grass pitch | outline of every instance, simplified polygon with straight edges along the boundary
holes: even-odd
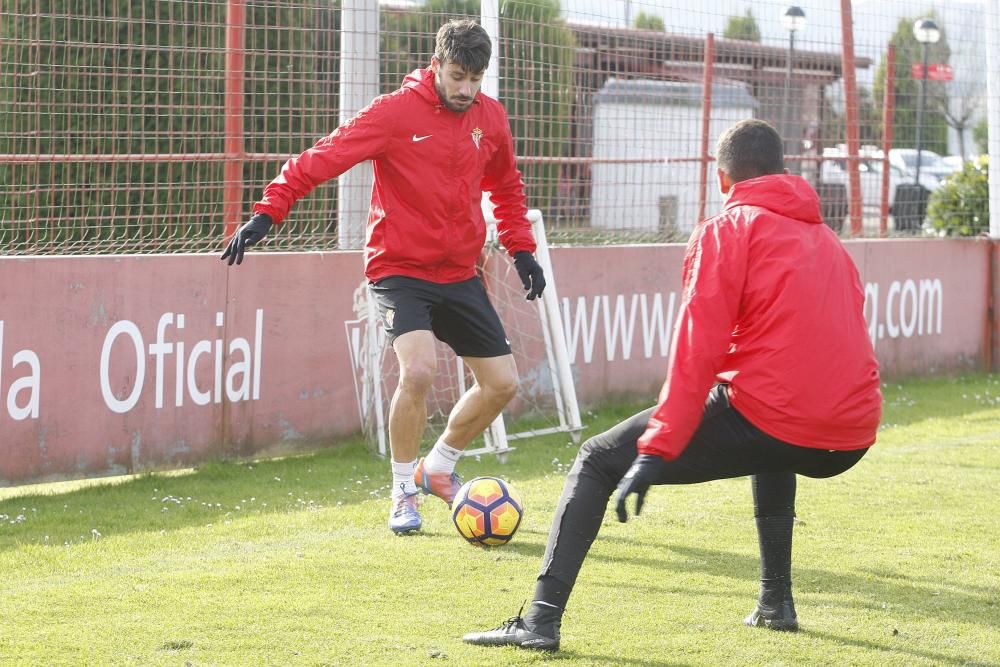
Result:
[[[1000,665],[1000,375],[980,375],[887,384],[885,417],[877,446],[854,470],[828,481],[800,478],[793,569],[801,632],[791,635],[746,628],[740,622],[755,602],[758,568],[749,481],[741,479],[651,490],[642,516],[622,526],[609,514],[581,574],[563,623],[562,651],[555,655],[465,646],[460,634],[500,624],[529,599],[555,504],[577,448],[560,435],[523,442],[504,467],[491,458],[460,462],[462,475],[495,474],[510,480],[523,494],[528,513],[513,543],[495,550],[476,549],[459,538],[442,503],[433,498],[424,503],[425,532],[417,537],[394,537],[386,528],[389,469],[358,441],[313,455],[270,461],[207,465],[196,470],[134,477],[0,489],[0,664],[60,665],[724,665]],[[601,431],[633,411],[622,406],[587,414],[588,434]]]

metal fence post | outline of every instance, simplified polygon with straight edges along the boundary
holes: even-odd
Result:
[[[225,99],[224,103],[225,123],[224,154],[223,218],[225,225],[225,234],[227,238],[233,234],[242,220],[243,174],[243,165],[245,157],[244,134],[245,47],[246,15],[245,0],[229,0],[227,6],[225,74]]]

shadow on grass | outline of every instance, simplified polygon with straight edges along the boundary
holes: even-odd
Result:
[[[880,611],[883,599],[891,608],[894,616],[909,619],[944,619],[992,628],[996,627],[1000,613],[988,614],[992,600],[1000,599],[1000,589],[985,587],[970,587],[961,582],[944,579],[934,580],[884,570],[860,569],[838,571],[798,565],[793,563],[793,578],[797,581],[796,590],[797,600],[815,594],[866,597],[873,601],[840,604],[863,610]],[[592,552],[589,558],[653,569],[663,573],[666,582],[670,572],[690,572],[747,580],[747,589],[756,589],[759,564],[757,558],[731,552],[697,547],[644,543],[617,536],[605,536],[606,541],[624,543],[645,554],[670,552],[682,558],[637,556],[605,558],[598,552]],[[903,653],[940,663],[966,664],[970,658],[960,658],[903,646],[904,638],[889,640],[883,644],[823,633],[808,631],[809,619],[799,616],[806,634],[862,647]],[[644,594],[674,595],[680,593],[686,597],[715,595],[711,591],[643,582],[633,584],[614,582],[613,589],[630,588]],[[585,585],[605,586],[602,582],[589,582]],[[751,610],[754,600],[747,600],[747,611]]]
[[[0,500],[0,552],[25,544],[61,546],[91,539],[92,530],[107,536],[114,534],[171,531],[257,516],[357,505],[367,500],[384,501],[388,511],[391,475],[387,461],[373,455],[361,441],[355,441],[342,446],[282,458],[232,462],[210,462],[189,470],[156,472],[117,478],[111,477],[23,487],[13,491],[16,495]],[[553,474],[562,479],[566,468],[553,464],[553,455],[571,461],[577,448],[569,443],[566,435],[542,437],[501,466],[491,455],[463,460],[458,470],[467,479],[482,475],[498,475],[521,484]]]
[[[903,654],[921,658],[935,664],[951,664],[969,667],[979,664],[989,664],[987,663],[977,663],[974,659],[965,657],[956,657],[941,653],[900,645],[907,640],[902,636],[894,637],[892,641],[880,642],[858,639],[850,636],[824,632],[812,631],[806,627],[800,630],[799,634],[811,638],[816,638],[839,644],[848,645],[876,652],[887,657],[893,654]]]
[[[1000,599],[1000,590],[986,586],[971,585],[966,582],[957,583],[953,582],[944,583],[941,579],[903,574],[882,569],[862,568],[858,571],[869,573],[873,577],[879,579],[893,579],[910,586],[914,583],[925,584],[932,587],[938,587],[945,585],[962,590],[970,595],[982,595],[994,600]],[[1000,617],[1000,610],[997,610],[998,617]]]
[[[13,488],[14,495],[0,500],[0,552],[22,544],[59,545],[89,540],[93,530],[103,535],[177,530],[254,516],[351,505],[370,500],[389,502],[391,476],[387,460],[373,455],[363,442],[358,439],[326,449],[279,458],[232,462],[208,462],[190,470],[150,472],[126,477],[108,477]],[[568,467],[554,461],[572,462],[578,448],[565,433],[534,438],[530,444],[523,442],[505,465],[489,455],[462,460],[458,471],[467,479],[482,475],[497,475],[519,483],[554,475],[562,479]],[[585,435],[606,431],[629,408],[618,406],[591,420]]]
[[[662,660],[629,658],[619,655],[607,655],[562,649],[552,656],[552,663],[561,660],[586,660],[605,665],[619,665],[641,667],[681,667],[690,663]]]
[[[323,508],[371,499],[373,491],[388,490],[386,463],[369,455],[362,444],[303,456],[255,462],[211,464],[186,474],[151,474],[57,494],[29,494],[0,502],[0,515],[29,514],[22,523],[0,523],[0,551],[26,543],[41,544],[42,535],[53,536],[52,543],[62,543],[61,535],[88,534],[96,518],[114,525],[114,532],[156,532],[214,523],[250,498],[268,499],[267,507],[251,503],[238,517],[295,511],[311,502]],[[882,569],[849,568],[846,572],[799,565],[794,566],[798,595],[843,595],[851,601],[833,603],[848,607],[878,611],[882,599],[891,605],[894,617],[918,619],[946,618],[950,621],[996,627],[996,614],[990,615],[990,601],[1000,598],[1000,590],[945,580],[935,580]],[[679,593],[691,598],[714,595],[711,590],[670,587],[670,572],[696,572],[747,581],[747,589],[755,588],[759,564],[754,556],[721,550],[635,540],[605,526],[597,542],[628,544],[631,554],[611,557],[594,550],[587,561],[601,561],[631,568],[648,568],[664,574],[657,586],[645,582],[608,584],[587,581],[586,585],[618,590],[630,588],[647,595]],[[504,476],[517,480],[536,479],[553,474],[552,453],[569,458],[575,453],[567,447],[549,446],[523,449],[521,456],[502,468]],[[809,618],[802,618],[805,635],[860,647],[895,652],[942,664],[964,664],[967,660],[903,645],[906,636],[879,642],[808,631]],[[504,550],[540,560],[545,550],[546,530],[524,530],[525,540],[511,542]],[[639,666],[672,664],[651,660],[635,660],[563,650],[557,657]],[[468,461],[462,464],[467,477],[497,471],[494,460]],[[193,498],[177,503],[170,499]]]
[[[805,638],[815,638],[878,652],[886,656],[901,653],[924,659],[936,664],[953,664],[966,666],[979,664],[964,658],[957,658],[932,651],[900,647],[897,642],[881,643],[850,638],[829,633],[813,632],[806,629],[799,632],[797,636]],[[661,660],[643,660],[597,654],[561,649],[557,655],[566,659],[583,659],[595,661],[599,664],[616,665],[634,665],[644,667],[670,667],[690,664],[690,663]],[[744,628],[749,633],[759,633],[770,632],[769,630],[756,628]]]
[[[512,541],[502,547],[505,552],[514,552],[522,556],[531,557],[539,559],[544,555],[547,537],[547,532],[537,531],[523,531]],[[540,541],[527,541],[522,538],[529,533],[534,534],[540,537]]]
[[[73,541],[99,527],[103,533],[157,532],[199,526],[252,516],[359,503],[372,497],[388,497],[389,476],[385,462],[370,455],[362,444],[278,459],[238,462],[210,462],[192,470],[147,473],[121,478],[107,478],[81,481],[84,486],[64,491],[58,489],[74,483],[29,487],[28,492],[0,501],[0,551],[25,543],[62,545],[65,540]]]

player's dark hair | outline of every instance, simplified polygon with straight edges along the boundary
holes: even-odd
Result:
[[[734,183],[770,174],[780,174],[784,172],[783,145],[781,137],[771,125],[761,120],[749,119],[738,122],[723,133],[718,140],[716,146],[716,156],[717,166],[731,178]]]
[[[452,63],[459,66],[470,74],[480,74],[486,70],[491,56],[491,42],[486,30],[474,21],[467,19],[463,20],[453,19],[443,25],[437,32],[436,39],[435,55],[442,64]]]

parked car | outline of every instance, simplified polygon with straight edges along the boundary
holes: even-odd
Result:
[[[867,149],[860,153],[858,161],[863,207],[878,207],[881,201],[883,160],[882,151],[875,149]],[[821,178],[822,183],[848,184],[847,160],[845,152],[839,148],[824,148]],[[907,172],[893,164],[890,150],[889,205],[893,205],[898,184],[913,183],[913,174]],[[931,192],[939,186],[940,179],[932,173],[924,173],[922,165],[920,183]]]
[[[953,169],[944,162],[940,155],[935,152],[927,150],[921,150],[921,156],[920,160],[921,184],[924,184],[924,173],[934,177],[935,189],[938,183],[952,173]],[[908,177],[912,183],[916,172],[917,156],[917,149],[890,149],[889,154],[889,161],[891,165],[899,169],[903,174],[904,178]]]
[[[966,159],[959,155],[950,155],[942,157],[942,162],[951,169],[951,173],[955,173],[962,170],[966,161]]]

